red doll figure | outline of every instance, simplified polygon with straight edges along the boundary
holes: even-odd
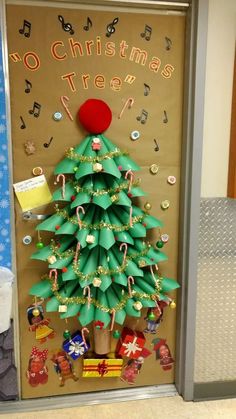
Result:
[[[140,372],[144,359],[143,357],[140,357],[136,359],[130,359],[127,363],[122,373],[121,377],[120,377],[122,381],[126,381],[127,383],[132,385],[135,384],[135,380],[137,376]]]
[[[160,364],[162,368],[164,371],[169,370],[171,369],[174,363],[174,360],[171,355],[170,350],[167,344],[164,344],[160,346],[157,352],[158,357],[160,360]]]
[[[65,351],[60,351],[50,359],[54,362],[54,364],[55,370],[59,376],[60,384],[60,386],[64,386],[66,380],[70,378],[77,382],[78,378],[73,370],[73,366],[67,355]]]
[[[36,387],[40,384],[46,384],[48,380],[48,369],[45,364],[47,357],[48,353],[48,349],[41,351],[36,347],[34,346],[32,349],[28,365],[28,369],[26,373],[27,378],[29,383],[32,387]]]
[[[50,321],[49,319],[44,319],[43,314],[43,309],[41,305],[30,305],[27,310],[28,320],[30,325],[29,330],[31,331],[35,331],[35,336],[37,341],[41,343],[45,342],[48,338],[53,338],[55,335],[54,330],[49,327],[48,325]]]

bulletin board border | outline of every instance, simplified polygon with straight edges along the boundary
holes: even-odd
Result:
[[[44,398],[43,409],[68,407],[74,405],[85,405],[116,402],[128,400],[133,400],[173,395],[177,394],[177,390],[185,400],[193,400],[194,382],[194,356],[195,334],[197,260],[198,227],[200,204],[201,165],[203,128],[205,69],[208,0],[191,0],[187,3],[180,1],[140,1],[136,2],[111,0],[98,2],[103,5],[138,7],[163,8],[187,8],[187,18],[186,47],[187,54],[185,68],[185,90],[186,94],[184,108],[185,117],[183,122],[184,138],[184,146],[182,161],[182,167],[184,175],[181,193],[182,208],[180,210],[181,217],[180,222],[180,247],[179,280],[181,284],[177,322],[178,326],[177,335],[176,380],[176,385],[149,386],[140,388],[99,392],[67,396]],[[10,1],[0,0],[1,24],[2,34],[4,70],[6,83],[6,108],[9,150],[9,166],[11,170],[12,153],[11,148],[11,129],[8,67],[7,60],[8,54],[7,50],[5,8],[6,4],[14,4]],[[26,411],[42,409],[42,399],[34,399],[0,403],[1,412],[19,411]],[[14,210],[11,204],[13,272],[16,272],[15,253]],[[19,340],[16,284],[15,287],[14,312],[15,343]],[[12,181],[10,170],[10,198],[13,203]],[[16,343],[16,365],[19,365],[19,350]],[[81,4],[96,4],[92,0]],[[26,1],[18,1],[17,4],[25,5]],[[80,2],[72,1],[73,5]]]

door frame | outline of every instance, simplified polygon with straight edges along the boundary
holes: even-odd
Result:
[[[197,283],[198,237],[198,231],[200,211],[200,199],[204,105],[206,54],[208,15],[208,6],[209,0],[169,1],[156,1],[140,0],[136,3],[132,0],[100,0],[99,5],[139,7],[181,10],[186,10],[187,20],[186,30],[185,87],[183,116],[182,185],[181,183],[180,206],[179,273],[178,280],[181,284],[178,296],[177,324],[176,365],[176,380],[175,385],[164,385],[72,395],[60,396],[51,398],[46,397],[42,399],[24,400],[0,403],[2,412],[27,411],[58,408],[116,402],[174,395],[178,393],[186,400],[193,400],[194,386],[194,359]],[[0,26],[2,34],[2,45],[6,92],[6,110],[9,150],[9,167],[12,168],[11,132],[8,60],[5,8],[8,3],[25,5],[33,2],[20,0],[0,0]],[[17,301],[17,281],[16,279],[13,312],[15,341],[16,367],[20,361],[18,344],[19,336]],[[12,255],[15,255],[14,209],[11,204],[12,248]],[[9,190],[13,204],[12,179],[12,169],[9,179]],[[94,0],[83,0],[82,4],[97,4]],[[13,272],[16,273],[15,257],[13,257]],[[18,381],[20,394],[20,378],[18,369]],[[78,0],[72,0],[71,3],[82,3]],[[53,4],[62,2],[57,0]],[[43,0],[41,4],[47,1]]]

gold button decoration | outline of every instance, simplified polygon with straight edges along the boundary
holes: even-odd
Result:
[[[87,235],[86,240],[87,243],[90,244],[94,244],[95,240],[95,236],[93,235]]]
[[[103,169],[103,167],[101,163],[97,163],[93,164],[93,171],[96,172],[101,172]]]
[[[145,260],[142,260],[138,261],[139,268],[140,267],[145,267],[146,265],[146,261]]]
[[[43,174],[43,169],[40,167],[36,167],[32,169],[32,172],[34,176],[38,176]]]
[[[165,233],[166,234],[162,234],[161,236],[161,240],[163,243],[167,243],[169,240],[169,235]]]
[[[58,312],[62,313],[66,313],[67,311],[67,306],[65,305],[59,305],[58,308]]]
[[[141,302],[140,301],[137,301],[133,304],[133,308],[138,311],[142,311],[141,310],[143,306]]]
[[[55,256],[53,255],[52,255],[48,257],[47,260],[49,263],[50,264],[54,264],[57,260]]]
[[[157,174],[159,169],[158,165],[156,164],[152,164],[149,169],[152,174]]]
[[[144,205],[145,210],[149,211],[152,207],[152,205],[148,202],[147,201]]]
[[[167,181],[169,184],[174,185],[176,182],[176,177],[171,175],[169,177],[168,175]]]
[[[100,286],[102,282],[100,278],[96,277],[93,279],[93,286],[96,287],[100,287]]]
[[[169,200],[165,200],[161,202],[161,208],[164,210],[168,209],[170,205],[170,201]]]
[[[119,199],[119,195],[115,194],[116,195],[113,195],[110,197],[112,202],[117,202]]]
[[[176,304],[174,300],[172,300],[170,304],[169,303],[170,308],[175,309],[176,308]]]

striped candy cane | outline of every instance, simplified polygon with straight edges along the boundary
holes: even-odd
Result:
[[[132,295],[131,282],[134,286],[134,278],[131,276],[129,276],[128,279],[128,286],[129,296],[131,299]]]
[[[131,228],[133,225],[132,213],[133,211],[132,206],[130,207],[129,216],[129,222]]]
[[[85,331],[88,335],[89,334],[89,330],[85,327],[84,326],[81,330],[81,333],[82,339],[87,350],[88,348],[88,347],[85,337]]]
[[[78,263],[77,262],[79,256],[80,250],[80,248],[81,246],[79,241],[76,246],[76,249],[74,259],[74,263]]]
[[[114,327],[115,315],[116,312],[114,308],[110,311],[112,311],[111,318],[111,326],[109,330],[110,331],[112,331]]]
[[[127,243],[122,243],[119,248],[120,252],[124,246],[124,249],[125,247],[123,258],[122,265],[125,265],[126,261],[127,254],[127,250],[128,248]]]
[[[57,270],[55,269],[51,269],[49,273],[49,278],[52,280],[53,279],[52,289],[55,291],[56,291],[58,286],[57,281]]]
[[[78,221],[79,226],[80,230],[82,226],[82,221],[81,221],[79,213],[80,211],[81,210],[84,215],[85,213],[85,211],[83,207],[82,206],[78,206],[76,209],[76,213]]]
[[[131,170],[130,168],[126,173],[125,175],[125,179],[128,179],[129,176],[129,180],[128,193],[130,192],[134,179],[134,174]]]
[[[118,118],[119,120],[122,116],[126,108],[129,109],[133,106],[134,102],[134,99],[130,97],[130,98],[127,99],[119,115],[118,114]]]
[[[65,199],[65,175],[63,174],[59,174],[56,179],[57,182],[61,181],[60,180],[61,177],[62,179],[62,198]]]
[[[83,293],[84,297],[87,293],[88,306],[88,310],[90,308],[91,298],[91,294],[90,287],[88,286],[86,286],[83,291]]]
[[[72,115],[69,110],[67,104],[67,103],[69,100],[70,99],[66,96],[62,96],[61,95],[60,100],[70,120],[73,121],[73,119]]]

